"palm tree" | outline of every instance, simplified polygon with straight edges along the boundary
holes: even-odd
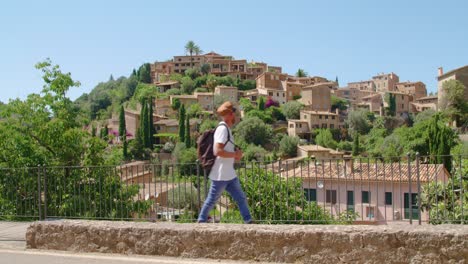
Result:
[[[305,70],[301,69],[298,69],[297,73],[296,71],[296,76],[299,77],[307,77],[308,75],[307,71],[306,73]]]
[[[191,62],[191,66],[193,69],[193,57],[192,59],[193,54],[194,54],[198,55],[202,53],[202,51],[199,46],[194,43],[194,41],[190,41],[192,40],[188,41],[186,45],[185,46],[185,51],[190,54]]]

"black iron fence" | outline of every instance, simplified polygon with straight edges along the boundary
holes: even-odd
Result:
[[[468,223],[468,156],[421,157],[417,155],[392,158],[347,158],[343,159],[317,158],[299,158],[274,162],[249,162],[236,164],[236,169],[247,198],[252,215],[257,223],[336,224],[359,223],[365,224],[414,223]],[[137,162],[119,166],[67,167],[0,168],[0,218],[16,220],[21,219],[97,219],[194,222],[207,194],[210,181],[198,164],[177,164],[166,161],[156,164]],[[210,221],[242,223],[236,204],[225,193],[210,214]]]

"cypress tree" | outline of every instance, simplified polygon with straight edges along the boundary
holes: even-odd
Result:
[[[142,127],[142,133],[143,145],[145,148],[149,148],[150,146],[149,137],[148,110],[148,105],[145,100],[143,107],[141,119]]]
[[[258,109],[261,110],[265,110],[265,101],[264,97],[260,97],[259,100],[258,105]]]
[[[431,157],[432,163],[443,163],[446,169],[450,172],[452,168],[452,164],[450,154],[450,150],[454,142],[455,133],[440,120],[440,112],[434,116],[432,121],[428,129],[429,146],[429,150]]]
[[[140,117],[140,123],[138,128],[137,133],[138,150],[141,151],[144,146],[144,135],[145,119],[145,107],[146,103],[144,99],[141,104]]]
[[[155,138],[154,136],[156,133],[154,126],[153,113],[153,98],[151,97],[150,99],[148,115],[149,131],[149,138],[150,146],[152,149],[155,143]]]
[[[189,121],[190,119],[188,115],[186,118],[185,136],[185,144],[187,148],[190,148],[191,146],[190,129],[190,121]]]
[[[104,140],[105,135],[104,131],[104,127],[101,127],[99,134],[99,138]]]
[[[97,130],[95,125],[93,123],[91,131],[91,135],[92,137],[96,137]]]
[[[179,110],[179,142],[185,142],[185,106],[182,104]]]
[[[123,157],[126,159],[128,155],[127,149],[126,134],[126,126],[124,109],[123,104],[120,109],[119,120],[119,134],[120,138],[123,143]]]
[[[355,156],[359,155],[359,135],[360,134],[356,133],[354,138],[352,151],[352,155]]]
[[[107,125],[105,125],[103,129],[103,139],[106,141],[108,141],[109,137],[109,135],[108,137],[109,133]]]

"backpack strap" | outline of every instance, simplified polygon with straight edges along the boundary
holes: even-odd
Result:
[[[231,141],[230,137],[230,133],[229,128],[225,123],[219,123],[217,127],[216,128],[216,129],[221,126],[225,126],[228,131],[228,138],[226,142],[223,144],[225,145],[229,142],[231,142],[235,147],[235,144]]]

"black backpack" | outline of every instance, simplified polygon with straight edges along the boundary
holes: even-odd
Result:
[[[220,123],[216,128],[209,130],[205,131],[198,139],[197,144],[198,145],[197,150],[198,157],[200,164],[208,175],[210,171],[214,164],[216,157],[213,152],[214,140],[214,136],[216,129],[220,126],[225,126],[228,130],[228,138],[225,144],[230,142],[230,136],[229,129],[226,124]]]

